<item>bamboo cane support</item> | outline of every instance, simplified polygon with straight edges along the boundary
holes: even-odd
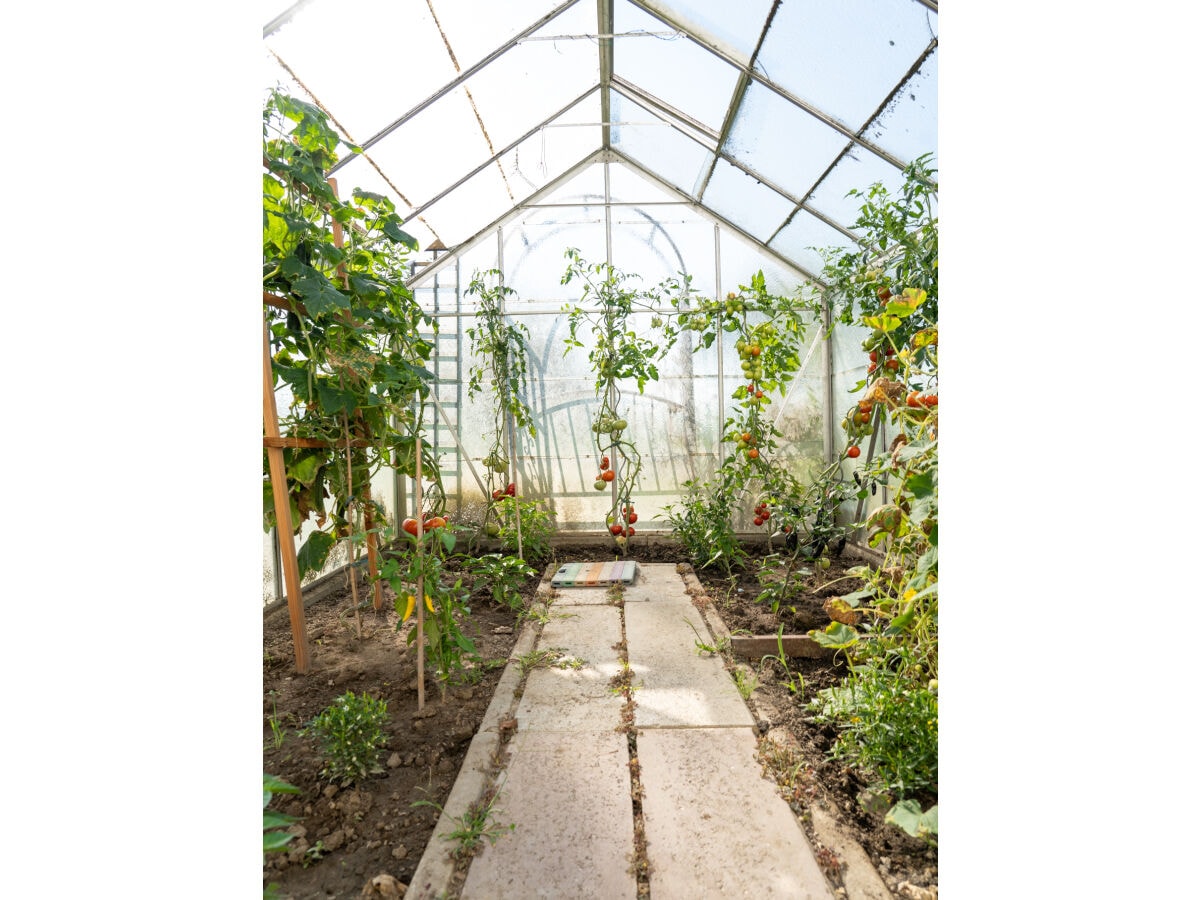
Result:
[[[425,703],[425,689],[424,666],[425,659],[424,636],[424,578],[422,566],[416,584],[417,638],[417,668],[418,710],[423,710]],[[423,551],[422,478],[422,442],[419,432],[416,438],[415,487],[415,495],[417,542],[416,552],[419,556]]]

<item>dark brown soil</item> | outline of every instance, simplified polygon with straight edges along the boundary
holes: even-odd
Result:
[[[424,710],[418,710],[415,657],[397,626],[391,590],[385,587],[382,610],[363,613],[359,637],[348,587],[310,605],[305,612],[312,660],[308,674],[297,675],[287,609],[264,617],[263,712],[263,770],[302,789],[299,795],[276,795],[270,808],[299,817],[287,850],[266,856],[262,883],[279,885],[278,897],[299,900],[394,896],[369,883],[383,874],[408,884],[440,815],[436,807],[416,803],[444,804],[520,629],[517,615],[481,590],[474,595],[464,630],[474,641],[482,662],[468,682],[449,686],[444,697],[428,673]],[[843,672],[830,661],[788,658],[791,681],[804,687],[793,694],[781,666],[753,662],[760,683],[750,702],[767,727],[787,730],[797,755],[790,784],[780,788],[807,826],[806,806],[819,800],[861,845],[894,893],[902,882],[937,888],[937,851],[884,823],[882,813],[867,812],[858,799],[866,783],[859,775],[827,757],[836,732],[811,720],[803,705],[819,689],[837,683]],[[305,724],[347,690],[386,699],[389,716],[383,773],[346,788],[321,777],[323,762],[314,738],[300,733]],[[825,596],[851,591],[846,582],[823,588],[861,560],[845,555],[805,582],[805,595],[774,614],[754,602],[761,590],[753,563],[729,579],[723,573],[700,569],[696,574],[724,623],[735,634],[775,634],[782,623],[785,633],[802,633],[830,622],[822,607]],[[567,543],[564,538],[549,557],[529,561],[540,574],[559,562],[613,559],[605,542]],[[644,562],[685,562],[684,553],[669,543],[652,539],[632,549],[629,557]],[[839,861],[824,851],[822,861],[837,886]],[[533,597],[540,578],[531,578],[522,592],[527,601]],[[359,586],[360,598],[369,598],[369,587]]]

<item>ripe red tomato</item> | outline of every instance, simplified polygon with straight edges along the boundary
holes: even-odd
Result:
[[[435,516],[425,521],[423,530],[428,531],[445,526],[447,522],[445,518],[440,516]]]
[[[614,524],[610,527],[610,531],[614,536],[618,536],[623,533],[623,529],[622,525],[618,524]]]
[[[609,469],[610,461],[608,456],[603,456],[600,462],[600,469],[602,470]]]
[[[505,492],[497,489],[492,491],[492,496],[493,500],[498,500],[502,497],[505,496]]]
[[[402,524],[402,530],[416,537],[418,529],[418,524],[416,518],[409,517],[404,520]]]
[[[847,456],[851,458],[857,458],[861,452],[860,448],[856,445],[851,445],[847,450]]]
[[[878,355],[877,351],[871,351],[869,354],[869,360],[872,362],[878,362]]]
[[[931,394],[929,395],[925,395],[922,399],[923,403],[928,406],[936,406],[938,403],[938,396],[935,394]]]
[[[635,529],[631,526],[624,528],[624,532],[626,536],[633,536],[635,533]]]
[[[757,459],[760,455],[757,448],[750,448],[747,453],[748,457],[751,459]]]
[[[611,469],[607,469],[602,472],[600,477],[606,482],[612,482],[615,478],[615,473]]]
[[[509,496],[515,497],[516,489],[515,483],[509,483],[504,492]]]
[[[920,406],[920,393],[914,390],[908,393],[906,400],[906,405],[912,408],[916,408]]]
[[[627,514],[627,521],[631,524],[636,523],[638,519],[638,515],[632,511]]]
[[[754,526],[761,526],[763,523],[763,518],[756,516],[753,520]]]

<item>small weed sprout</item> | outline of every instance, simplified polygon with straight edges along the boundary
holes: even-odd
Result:
[[[451,856],[456,859],[468,858],[474,855],[485,839],[492,845],[506,832],[514,832],[516,826],[512,823],[505,825],[493,821],[493,817],[496,813],[496,803],[499,795],[500,785],[488,790],[483,797],[472,803],[464,814],[452,820],[458,825],[455,829],[441,836],[443,840],[457,842],[457,847],[451,851]],[[444,814],[445,810],[439,805],[430,801],[414,801],[413,806],[429,806]]]
[[[696,635],[695,646],[696,646],[698,655],[708,654],[709,656],[721,654],[730,648],[730,641],[728,637],[723,637],[717,640],[716,644],[709,644],[702,639],[698,631],[692,622],[684,617],[685,624],[686,622]]]
[[[741,667],[737,667],[734,671],[733,675],[735,683],[739,693],[743,700],[748,700],[752,693],[760,685],[757,677],[753,672],[749,672]]]

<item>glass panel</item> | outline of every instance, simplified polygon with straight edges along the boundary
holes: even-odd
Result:
[[[504,228],[504,252],[506,283],[518,291],[523,309],[559,313],[564,303],[575,298],[575,287],[560,284],[568,265],[565,255],[566,248],[575,247],[588,261],[603,261],[605,257],[605,240],[602,210],[599,206],[538,211],[540,215],[538,222],[527,219]]]
[[[418,207],[492,155],[478,127],[474,113],[461,86],[427,108],[369,150],[372,157],[393,183]]]
[[[517,200],[524,201],[581,162],[598,149],[601,143],[601,130],[599,124],[599,94],[589,96],[518,145],[500,159],[511,189]]]
[[[667,3],[660,0],[647,0],[645,6],[658,10],[685,25],[699,37],[712,43],[748,65],[752,52],[757,44],[773,0],[742,0],[734,4],[726,0],[693,0],[681,3]]]
[[[491,140],[494,153],[507,146],[527,131],[599,82],[599,55],[593,42],[585,40],[546,41],[530,40],[510,50],[489,65],[466,83]],[[578,5],[549,24],[534,37],[562,33],[555,29],[595,30],[595,9]]]
[[[891,191],[899,190],[903,183],[902,172],[870,151],[856,146],[846,153],[834,168],[822,181],[809,200],[809,205],[848,228],[858,218],[863,198],[847,197],[850,190],[865,190],[874,183],[882,183]]]
[[[737,291],[740,285],[748,285],[753,275],[761,268],[769,293],[792,295],[804,279],[802,274],[787,267],[774,258],[763,253],[761,248],[747,241],[741,236],[727,229],[721,229],[721,295]]]
[[[760,240],[766,241],[795,207],[793,203],[723,160],[718,160],[711,179],[702,200],[706,206]]]
[[[801,209],[769,244],[775,250],[800,264],[816,277],[820,277],[823,263],[819,253],[814,248],[823,249],[829,247],[853,247],[854,243],[839,232],[810,214]]]
[[[790,193],[797,201],[805,196],[813,184],[843,150],[848,142],[846,137],[763,85],[754,82],[748,90],[723,150]]]
[[[422,215],[436,226],[446,246],[452,247],[470,238],[478,231],[499,218],[513,206],[514,200],[495,165],[491,165],[467,181],[457,189],[433,205]]]
[[[721,129],[729,102],[738,79],[738,71],[698,44],[682,36],[627,36],[614,38],[614,73],[716,131]],[[615,32],[619,34],[638,31],[660,33],[671,30],[663,22],[622,0],[618,0],[614,8]]]
[[[461,70],[466,70],[493,51],[502,46],[514,36],[551,12],[560,4],[560,0],[507,0],[503,3],[468,3],[438,0],[434,4],[438,22],[447,37]],[[548,23],[541,33],[550,34],[574,33],[578,28],[577,13],[582,7],[586,12],[586,4],[577,4]],[[594,7],[591,11],[591,30],[594,31],[595,14]]]
[[[578,173],[571,179],[538,200],[537,204],[575,203],[582,200],[603,200],[604,187],[603,172],[603,164],[595,163]],[[594,146],[599,145],[598,140]]]
[[[612,146],[660,178],[693,196],[695,183],[707,170],[714,155],[700,144],[671,127],[662,119],[635,102],[614,91],[611,105],[613,121],[635,123],[612,127],[611,134]]]
[[[905,85],[893,102],[869,127],[867,133],[868,138],[901,159],[909,161],[927,152],[937,152],[938,75],[937,50]]]
[[[857,131],[925,50],[933,37],[927,8],[913,0],[842,0],[834,4],[823,0],[793,0],[780,6],[758,57],[758,69],[771,80]]]
[[[315,2],[302,9],[289,22],[263,42],[277,53],[346,129],[350,130],[354,142],[364,142],[457,75],[425,3],[396,3],[391,0],[356,0],[350,3]],[[392,78],[369,76],[386,62]],[[348,56],[369,55],[361,62],[348,62]]]

